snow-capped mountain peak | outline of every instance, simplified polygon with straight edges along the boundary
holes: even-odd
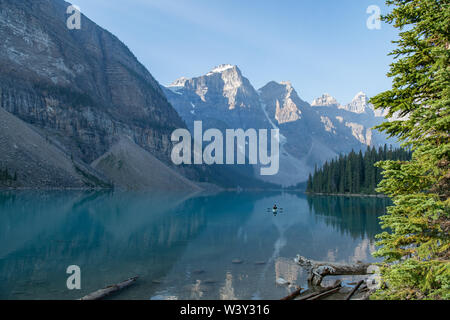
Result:
[[[366,112],[367,108],[370,108],[369,102],[369,99],[365,93],[361,91],[361,92],[357,93],[356,95],[350,103],[342,108],[351,112],[358,113],[358,114]]]
[[[339,104],[337,100],[333,97],[327,93],[325,93],[320,97],[314,100],[311,104],[311,106],[339,106]]]
[[[282,81],[279,83],[287,88],[292,88],[292,83],[289,81]]]
[[[330,95],[326,93],[320,97],[314,100],[311,104],[311,106],[316,107],[327,106],[331,106],[351,112],[359,114],[367,112],[367,109],[374,109],[369,103],[369,98],[365,93],[361,91],[362,92],[358,92],[350,103],[346,105],[340,105],[336,99]]]
[[[185,77],[180,77],[182,78],[177,79],[171,84],[167,87],[184,87],[186,82],[190,80]]]
[[[357,101],[359,101],[363,103],[368,103],[369,98],[367,97],[366,93],[365,93],[361,91],[357,93],[353,99],[352,102]]]
[[[187,102],[184,106],[187,106],[189,112],[194,111],[189,107],[193,102],[197,107],[195,113],[198,117],[205,116],[214,118],[218,113],[223,115],[224,109],[233,110],[259,110],[259,100],[257,92],[250,83],[248,79],[244,77],[241,71],[236,65],[226,64],[221,64],[206,74],[189,79],[180,78],[167,88],[172,92],[177,95],[179,99],[185,98]],[[229,126],[236,125],[235,123],[242,123],[242,120],[236,121],[235,117],[244,117],[243,114],[230,112],[229,117]]]
[[[302,110],[304,107],[304,101],[300,99],[291,82],[287,81],[279,82],[271,81],[259,90],[260,98],[266,112],[271,119],[275,119],[279,125],[296,122],[304,117]]]
[[[237,69],[237,66],[229,64],[222,64],[212,69],[207,75],[211,75],[217,73],[222,73],[228,70],[233,69]]]

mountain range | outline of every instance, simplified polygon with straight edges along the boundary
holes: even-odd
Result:
[[[238,66],[223,63],[204,75],[190,79],[182,77],[163,89],[169,101],[191,130],[195,121],[202,121],[205,128],[216,128],[222,130],[236,128],[250,129],[248,128],[263,129],[279,128],[281,136],[280,171],[276,176],[261,176],[260,179],[285,186],[290,186],[306,180],[309,173],[313,171],[316,165],[320,165],[342,153],[347,153],[353,150],[360,150],[368,147],[396,143],[372,128],[385,120],[384,114],[374,110],[366,94],[360,91],[348,105],[343,106],[334,98],[326,93],[310,104],[302,99],[290,82],[279,82],[271,81],[257,91],[242,73]]]
[[[97,188],[114,187],[127,189],[184,190],[200,190],[213,184],[227,188],[236,187],[273,187],[277,184],[289,186],[305,180],[314,167],[339,154],[387,142],[386,137],[369,128],[384,121],[383,114],[374,111],[364,94],[359,93],[350,104],[343,106],[327,94],[310,104],[302,100],[289,82],[270,82],[257,91],[236,65],[220,65],[204,75],[192,79],[180,78],[168,87],[161,86],[158,82],[119,39],[84,16],[81,30],[69,30],[66,25],[68,3],[61,0],[0,0],[0,119],[2,124],[0,142],[0,169],[8,168],[18,179],[0,182],[0,187],[17,188]],[[278,175],[262,177],[258,175],[258,166],[174,166],[169,158],[173,145],[170,139],[172,131],[179,128],[191,129],[195,120],[202,120],[205,128],[281,129],[280,171]]]

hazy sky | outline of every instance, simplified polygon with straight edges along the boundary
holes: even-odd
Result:
[[[215,66],[225,63],[238,65],[257,90],[270,81],[291,81],[301,97],[309,102],[326,92],[334,96],[342,103],[348,103],[358,91],[365,91],[370,97],[390,87],[390,80],[385,77],[392,59],[386,55],[393,47],[390,41],[395,39],[397,33],[390,25],[382,24],[381,30],[370,30],[365,26],[370,14],[365,12],[370,5],[378,5],[383,15],[388,9],[382,0],[274,0],[266,1],[240,0],[72,0],[85,15],[117,36],[126,44],[159,82],[165,86],[181,76],[191,77],[205,74]]]

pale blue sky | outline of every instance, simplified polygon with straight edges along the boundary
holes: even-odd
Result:
[[[365,91],[370,97],[389,88],[391,81],[385,77],[392,59],[386,55],[394,46],[389,42],[395,39],[397,33],[391,26],[383,24],[381,30],[370,30],[365,26],[369,16],[366,12],[369,5],[378,5],[385,14],[388,9],[382,0],[276,0],[266,1],[242,0],[72,0],[88,17],[117,36],[126,44],[161,84],[165,85],[182,76],[191,77],[205,74],[215,66],[223,63],[236,64],[257,89],[271,81],[291,81],[301,97],[309,102],[326,92],[334,96],[342,103],[348,103],[358,91]]]

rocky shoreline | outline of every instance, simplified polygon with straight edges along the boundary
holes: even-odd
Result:
[[[352,264],[346,264],[327,262],[314,261],[298,255],[295,262],[304,268],[309,273],[308,282],[308,289],[304,291],[300,288],[298,288],[288,296],[280,300],[368,300],[370,296],[379,286],[380,281],[379,276],[379,269],[377,265],[359,262]],[[336,280],[331,286],[322,286],[322,282],[326,276],[364,276],[361,280],[344,285],[341,279]]]

